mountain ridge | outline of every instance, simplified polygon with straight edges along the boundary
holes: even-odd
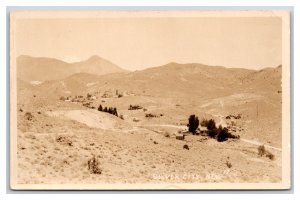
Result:
[[[35,57],[24,55],[20,55],[17,59],[17,77],[22,80],[27,82],[34,81],[42,81],[40,82],[46,81],[63,79],[76,73],[88,73],[92,74],[101,75],[113,73],[125,72],[128,70],[125,70],[111,62],[98,56],[93,56],[86,60],[79,62],[69,63],[55,58],[41,57]]]

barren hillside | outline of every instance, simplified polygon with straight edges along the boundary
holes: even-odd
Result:
[[[39,84],[31,84],[18,80],[18,156],[19,160],[18,167],[25,173],[19,174],[19,183],[96,183],[160,183],[165,182],[178,183],[201,182],[280,182],[281,175],[281,67],[257,71],[244,69],[236,69],[198,64],[186,64],[170,63],[166,65],[133,72],[112,73],[104,75],[99,75],[84,73],[73,73],[68,76],[53,77],[49,80],[40,74],[44,82]],[[224,142],[219,142],[207,136],[190,134],[183,140],[176,140],[176,134],[187,129],[188,117],[194,113],[201,119],[214,119],[218,125],[232,127],[232,133],[240,136],[240,139],[230,139]],[[261,144],[265,144],[266,149],[274,155],[275,159],[259,156],[257,148]],[[96,110],[100,104],[104,107],[117,108],[118,116]],[[98,168],[91,170],[90,163],[96,159]],[[26,80],[40,80],[28,75]],[[178,179],[164,177],[164,175],[177,176]],[[182,147],[188,145],[188,149]]]

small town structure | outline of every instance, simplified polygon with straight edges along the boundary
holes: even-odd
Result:
[[[200,129],[200,134],[206,134],[208,131],[207,127],[205,127],[201,126]]]
[[[178,140],[184,140],[185,136],[183,133],[177,133],[176,138]]]

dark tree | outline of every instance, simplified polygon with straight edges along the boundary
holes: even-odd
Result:
[[[194,134],[195,134],[197,129],[199,125],[199,121],[198,117],[197,117],[194,115],[190,115],[189,120],[189,124],[187,125],[189,129],[189,132],[193,133]]]
[[[103,109],[101,103],[98,108],[98,111],[102,111]]]
[[[118,117],[117,109],[116,106],[113,110],[113,114]]]
[[[216,140],[217,138],[218,142],[222,142],[227,140],[229,138],[235,139],[239,139],[241,137],[238,135],[233,135],[231,132],[230,134],[229,130],[225,127],[221,129],[218,134]]]
[[[220,129],[215,128],[210,130],[209,128],[208,132],[208,136],[214,138],[219,134],[220,130]]]
[[[217,136],[217,141],[220,142],[226,141],[229,136],[228,129],[227,128],[223,128],[219,133]]]
[[[106,106],[103,110],[105,112],[107,112],[108,111]]]
[[[216,128],[216,125],[214,120],[212,119],[210,119],[207,124],[207,128],[208,130],[212,130]]]

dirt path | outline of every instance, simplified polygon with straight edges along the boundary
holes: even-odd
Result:
[[[240,140],[246,143],[252,144],[257,146],[264,145],[265,147],[279,151],[283,151],[281,150],[283,149],[275,147],[268,145],[262,143],[254,140],[244,139],[245,138],[240,138]]]
[[[244,138],[240,138],[240,140],[246,143],[258,146],[263,145],[268,148],[270,148],[278,151],[282,151],[281,148],[274,147],[269,145],[264,144],[264,143],[253,140],[246,139]],[[228,126],[227,125],[224,119],[224,116],[218,115],[214,115],[212,116],[218,117],[219,121],[218,125],[222,125],[224,127]]]
[[[88,110],[73,110],[71,111],[55,111],[47,113],[48,115],[53,116],[63,116],[69,118],[69,119],[78,121],[87,125],[93,128],[110,129],[110,130],[114,129],[114,127],[115,121],[110,118],[111,117],[93,110],[92,111]],[[187,129],[187,127],[182,125],[162,124],[149,124],[147,125],[141,125],[133,127],[129,130],[128,131],[133,131],[138,129],[142,129],[148,127],[167,127],[181,129]],[[264,144],[261,142],[253,140],[246,139],[244,138],[240,138],[240,141],[250,144],[258,146],[263,145],[268,148],[273,149],[281,152],[281,148],[279,148]],[[213,115],[219,119],[219,121],[218,125],[226,126],[226,124],[223,118],[225,117],[218,115]],[[128,132],[126,130],[122,130],[124,131]]]
[[[243,138],[240,138],[240,141],[242,141],[246,143],[258,146],[263,145],[267,148],[273,149],[278,151],[282,151],[281,148],[279,148],[269,145],[263,144],[262,142],[254,141],[256,140],[251,140]],[[165,124],[152,124],[148,125],[142,125],[138,127],[168,127],[181,129],[185,129],[188,127],[184,126],[177,125]],[[220,120],[219,124],[222,124],[223,121],[221,119],[223,118],[220,118]]]
[[[180,125],[182,126],[178,125],[164,124],[151,124],[149,125],[142,125],[139,127],[168,127],[172,128],[185,129],[188,127],[186,126]]]

